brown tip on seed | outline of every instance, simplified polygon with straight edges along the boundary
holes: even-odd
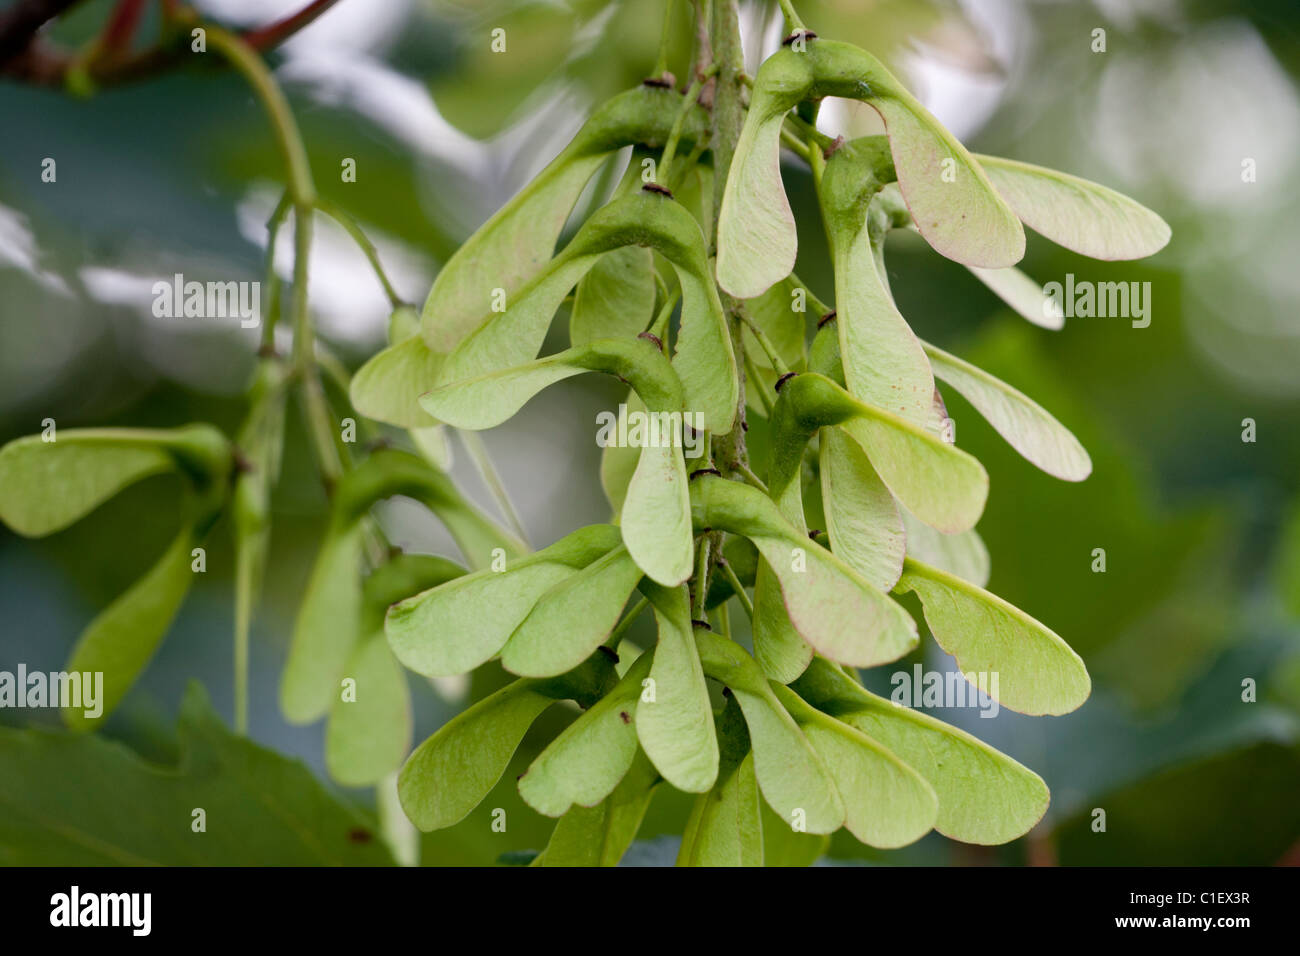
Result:
[[[653,343],[661,353],[664,350],[662,341],[654,334],[646,330],[645,332],[639,333],[637,337]]]
[[[819,535],[826,533],[820,529],[811,529],[808,533],[809,538],[815,541]]]
[[[648,77],[642,80],[642,85],[655,88],[672,88],[675,84],[675,77],[671,72],[666,72],[656,77]]]
[[[837,310],[832,309],[820,318],[817,326],[818,330],[831,321],[835,320],[837,317]]]
[[[805,29],[800,29],[792,32],[782,41],[782,46],[789,45],[799,38],[803,37],[808,40],[815,39],[818,35],[813,31]]]
[[[260,346],[257,351],[257,356],[260,358],[273,358],[277,357],[276,349],[272,343],[265,343]]]
[[[612,648],[602,645],[597,649],[604,654],[614,663],[618,663],[620,659],[618,654]]]
[[[733,696],[733,694],[729,686],[724,686],[722,690],[722,696],[729,698]]]
[[[669,189],[657,183],[646,183],[642,186],[642,190],[666,196],[671,199],[673,195]]]
[[[351,842],[362,844],[369,843],[373,838],[371,833],[367,830],[361,827],[351,828],[348,834],[348,838]]]
[[[255,468],[254,464],[244,455],[238,447],[232,447],[232,456],[233,466],[236,473],[246,473],[253,472]]]
[[[708,474],[715,475],[720,477],[721,475],[720,471],[715,468],[704,468],[692,472],[689,476],[687,481],[693,481],[697,476]]]
[[[619,716],[624,724],[630,724],[631,720],[630,715],[625,711],[620,711]]]
[[[777,380],[774,386],[774,390],[779,393],[787,381],[799,373],[793,372],[787,372]]]
[[[845,139],[843,135],[839,135],[831,145],[823,150],[823,155],[825,159],[831,158],[834,154],[839,149],[845,144]]]
[[[711,626],[707,621],[695,619],[691,619],[691,623],[693,627],[701,628],[708,631],[712,630]]]

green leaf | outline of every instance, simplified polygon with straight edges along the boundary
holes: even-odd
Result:
[[[877,269],[874,242],[884,242],[869,225],[867,215],[870,199],[881,187],[881,177],[893,172],[883,137],[857,139],[838,150],[827,162],[818,192],[832,254],[835,281],[836,325],[839,334],[843,369],[849,392],[866,403],[885,409],[928,431],[939,432],[943,423],[936,409],[934,382],[925,352],[904,317],[899,312]]]
[[[407,816],[420,830],[428,831],[452,826],[471,812],[497,784],[533,721],[555,700],[571,699],[588,708],[612,688],[615,681],[613,665],[604,655],[596,654],[571,672],[551,680],[516,680],[475,704],[444,725],[413,752],[398,775],[398,797]]]
[[[954,534],[945,534],[934,529],[917,519],[904,509],[899,509],[905,531],[907,555],[921,562],[938,568],[982,588],[986,587],[991,571],[989,552],[979,534],[973,529]]]
[[[610,795],[594,807],[572,807],[558,822],[545,849],[532,865],[545,867],[564,866],[615,866],[635,839],[659,779],[655,769],[643,755],[638,754],[624,778]]]
[[[532,722],[554,701],[539,691],[535,681],[522,680],[513,682],[453,718],[413,752],[400,772],[398,786],[401,804],[410,820],[422,831],[451,827],[470,813],[498,782]]]
[[[359,633],[365,635],[356,647],[345,671],[355,682],[353,699],[347,700],[339,693],[332,706],[326,730],[326,764],[333,779],[350,786],[375,785],[397,771],[408,753],[412,735],[411,699],[405,675],[389,648],[383,632],[384,615],[389,605],[403,596],[462,576],[465,570],[447,559],[429,555],[399,554],[376,569],[364,581]]]
[[[0,449],[0,518],[18,533],[30,537],[39,537],[64,529],[128,486],[149,476],[173,470],[183,471],[199,489],[221,484],[230,467],[229,444],[219,431],[209,425],[191,425],[173,429],[135,429],[119,428],[67,429],[54,432],[54,440],[48,442],[36,434],[16,439]]]
[[[641,578],[642,572],[624,546],[619,546],[582,569],[560,581],[541,595],[502,649],[501,662],[508,671],[522,676],[543,677],[561,674],[575,667],[592,654],[610,634],[617,624],[626,601]]]
[[[1106,260],[1129,260],[1153,255],[1168,243],[1172,232],[1162,218],[1132,199],[1104,186],[1062,172],[1002,158],[980,155],[978,160],[994,185],[1025,224],[1059,245],[1095,259]]]
[[[0,856],[13,864],[31,866],[224,866],[391,865],[392,861],[370,820],[326,790],[299,761],[287,759],[225,729],[199,684],[191,682],[181,707],[179,725],[179,760],[175,766],[160,766],[147,762],[121,744],[98,736],[0,728]],[[202,807],[207,813],[207,832],[193,832],[193,810]]]
[[[896,848],[914,842],[926,834],[936,823],[939,803],[935,791],[924,777],[888,749],[852,727],[812,707],[782,685],[773,685],[776,697],[795,719],[805,736],[826,762],[845,807],[845,827],[862,843],[881,848]]]
[[[777,577],[790,621],[803,639],[829,658],[863,667],[897,659],[917,644],[917,635],[912,617],[839,558],[807,538],[785,520],[770,499],[752,487],[704,475],[692,484],[692,498],[698,528],[710,527],[749,537]]]
[[[299,608],[280,686],[280,707],[287,721],[296,724],[312,723],[326,714],[341,691],[341,681],[360,634],[362,531],[359,521],[343,525],[335,522],[331,526],[320,548]]]
[[[753,594],[752,638],[755,658],[766,675],[782,683],[788,683],[798,677],[808,665],[815,653],[814,649],[800,634],[793,624],[778,581],[770,565],[761,558],[756,571]]]
[[[1037,774],[969,734],[925,714],[875,696],[827,661],[817,660],[792,688],[821,710],[884,745],[926,779],[938,795],[938,815],[934,826],[940,833],[963,842],[988,845],[1006,843],[1028,832],[1045,813],[1049,799],[1048,788]]]
[[[820,478],[823,504],[832,551],[879,589],[886,592],[896,584],[901,573],[908,542],[902,518],[893,497],[878,476],[862,448],[838,428],[823,428],[820,432]]]
[[[755,771],[762,794],[774,811],[789,825],[798,825],[810,833],[832,833],[844,823],[845,809],[833,782],[830,770],[774,694],[767,680],[753,659],[736,643],[700,630],[695,634],[705,672],[728,687],[741,707],[751,740]]]
[[[754,80],[750,105],[733,158],[719,217],[717,275],[720,286],[739,298],[755,298],[792,271],[797,254],[797,239],[793,217],[781,181],[779,155],[780,129],[785,113],[803,100],[835,95],[867,101],[884,119],[900,188],[923,236],[941,254],[967,264],[994,268],[1014,265],[1024,254],[1024,235],[1019,221],[972,157],[874,57],[848,44],[816,39],[809,42],[805,53],[784,48],[763,62]]]
[[[641,451],[636,469],[630,481],[620,518],[624,542],[634,561],[653,580],[666,586],[674,586],[687,580],[692,572],[692,540],[688,481],[680,440],[670,446],[647,444]]]
[[[712,790],[696,799],[685,827],[677,861],[677,866],[762,866],[764,862],[764,832],[761,804],[748,733],[740,708],[735,699],[730,699],[717,719],[717,735],[721,746],[718,778]]]
[[[649,248],[638,246],[624,246],[603,255],[577,285],[570,320],[570,344],[577,347],[596,339],[636,336],[647,328],[654,316],[655,292],[653,253]]]
[[[607,524],[585,527],[532,555],[508,561],[504,571],[487,569],[450,581],[395,603],[389,611],[384,625],[392,651],[405,666],[427,676],[451,676],[471,671],[499,652],[542,594],[553,586],[619,545],[618,531]]]
[[[600,476],[602,488],[613,511],[613,520],[617,521],[626,499],[627,491],[640,459],[640,449],[634,446],[611,441],[601,448]],[[629,392],[625,403],[629,420],[634,416],[639,417],[647,411],[644,404],[633,390]]]
[[[642,702],[635,714],[637,736],[643,749],[663,778],[679,790],[694,793],[706,793],[713,785],[718,775],[718,748],[712,717],[712,709],[703,671],[694,639],[688,591],[685,585],[671,589],[643,583],[642,589],[651,600],[658,628],[658,637],[650,673],[655,696]]]
[[[511,299],[550,260],[555,243],[588,179],[611,152],[632,144],[661,145],[684,98],[676,91],[642,85],[616,96],[594,112],[566,149],[465,242],[439,272],[423,310],[422,333],[433,351],[449,352],[489,317],[492,289],[503,288]],[[693,107],[681,129],[682,143],[694,143],[708,128],[707,113]]]
[[[1091,473],[1092,464],[1086,451],[1070,432],[1038,404],[994,376],[934,346],[926,345],[926,350],[937,377],[953,387],[975,407],[1016,451],[1041,470],[1064,480],[1081,481]]]
[[[183,528],[152,568],[89,624],[73,648],[65,670],[80,673],[103,673],[103,684],[101,697],[102,713],[88,718],[84,708],[63,708],[62,716],[66,725],[75,730],[87,730],[113,711],[147,665],[170,626],[193,581],[191,550],[200,540],[191,524]]]
[[[351,381],[349,395],[355,409],[366,417],[402,427],[415,429],[432,426],[436,422],[419,406],[418,397],[433,387],[438,381],[446,356],[430,350],[426,343],[417,335],[387,347],[373,356],[356,372]]]
[[[634,720],[643,681],[649,676],[653,651],[639,656],[612,690],[580,715],[559,734],[533,762],[518,782],[519,793],[532,808],[548,816],[561,816],[575,807],[594,808],[612,794],[632,765],[637,751],[637,737]]]
[[[797,254],[797,236],[794,218],[786,197],[780,171],[780,132],[786,109],[784,98],[773,102],[765,95],[769,65],[777,56],[773,56],[760,67],[749,109],[732,160],[718,219],[718,254],[716,268],[718,285],[737,298],[755,299],[793,271]]]
[[[477,429],[490,427],[505,420],[546,385],[591,370],[619,376],[633,387],[650,411],[664,416],[672,442],[647,443],[641,452],[622,511],[623,539],[629,551],[648,576],[669,587],[684,582],[691,573],[691,538],[688,497],[681,438],[682,386],[672,366],[654,344],[644,339],[624,340],[606,339],[522,365],[443,386],[420,398],[423,406],[435,416],[456,426]]]
[[[505,311],[493,316],[449,355],[440,375],[443,383],[457,382],[533,360],[542,346],[551,319],[570,289],[608,252],[630,245],[647,246],[659,252],[672,264],[682,290],[681,326],[672,367],[679,373],[687,407],[703,416],[706,429],[720,433],[729,431],[735,415],[739,385],[731,344],[717,291],[709,278],[704,239],[696,222],[682,206],[660,193],[639,191],[614,201],[594,213],[557,257],[512,299],[507,299]]]
[[[957,577],[908,558],[897,589],[901,592],[915,591],[922,603],[926,620],[939,645],[956,659],[963,674],[988,674],[989,696],[1015,711],[1031,715],[1062,714],[1076,710],[1089,696],[1091,683],[1083,661],[1056,633],[1000,598]]]
[[[983,510],[988,490],[988,476],[977,460],[934,435],[889,412],[857,400],[827,377],[807,372],[788,380],[782,390],[781,400],[790,404],[792,417],[810,434],[818,428],[838,424],[864,448],[875,470],[896,498],[926,523],[949,533],[973,527]]]
[[[332,778],[347,786],[371,786],[399,768],[411,745],[412,723],[410,698],[405,675],[389,648],[382,632],[375,632],[366,637],[357,645],[344,669],[345,676],[355,681],[355,700],[345,700],[340,692],[332,706],[326,731],[325,750],[326,765]]]

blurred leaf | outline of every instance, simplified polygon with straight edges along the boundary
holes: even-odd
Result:
[[[181,530],[167,550],[151,569],[91,622],[79,638],[65,667],[68,672],[103,674],[101,715],[86,717],[84,707],[67,707],[61,711],[65,723],[73,729],[86,730],[114,710],[147,665],[170,626],[193,581],[192,550],[199,540],[192,525],[188,525]]]
[[[391,865],[392,861],[371,822],[327,792],[298,761],[290,760],[232,734],[221,725],[200,685],[191,683],[182,705],[179,724],[180,758],[176,767],[160,767],[147,763],[121,745],[98,737],[0,729],[0,853],[15,864],[55,866],[190,865],[220,866]],[[206,811],[206,832],[193,831],[195,808]]]
[[[1294,747],[1265,742],[1171,768],[1097,799],[1096,806],[1105,811],[1105,832],[1092,832],[1094,816],[1090,808],[1058,826],[1055,833],[1059,861],[1064,865],[1221,866],[1264,866],[1278,863],[1300,834],[1300,801],[1295,800],[1296,781],[1300,779],[1300,752]]]

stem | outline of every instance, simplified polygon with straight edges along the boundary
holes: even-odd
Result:
[[[615,650],[626,632],[648,605],[650,601],[646,598],[642,597],[620,621],[605,641],[604,646]]]
[[[282,283],[275,265],[275,252],[279,233],[286,219],[290,206],[290,198],[287,189],[281,197],[267,224],[268,232],[264,274],[264,286],[267,290],[268,310],[263,322],[262,345],[263,351],[269,353],[274,350],[274,331],[281,314],[281,291]]]
[[[806,161],[811,163],[810,150],[809,146],[783,125],[780,132],[782,141],[785,145]]]
[[[779,0],[781,8],[787,22],[789,28],[789,32],[806,29],[794,8],[791,0]]]
[[[457,432],[483,480],[511,528],[519,538],[527,543],[527,535],[519,516],[503,484],[480,435],[475,431],[458,429]]]
[[[701,536],[697,551],[697,560],[694,578],[694,598],[692,610],[692,617],[697,620],[705,620],[708,585],[708,575],[711,552],[711,538],[708,534]]]
[[[658,184],[667,186],[681,131],[685,118],[695,104],[704,81],[716,73],[716,65],[707,70],[708,75],[698,74],[694,77],[685,94],[683,104],[676,115],[658,165],[655,179]]]
[[[781,359],[775,348],[766,334],[753,320],[742,306],[736,310],[736,314],[749,330],[768,358],[773,368],[781,375],[787,374],[789,370]]]
[[[733,466],[737,473],[743,477],[745,481],[765,494],[769,491],[766,485],[745,463],[734,463]]]
[[[774,402],[764,389],[760,371],[752,356],[747,353],[744,357],[744,361],[748,375],[753,379],[760,402],[763,406],[766,418],[770,421],[774,411]]]
[[[716,564],[728,582],[749,618],[753,619],[753,604],[730,564],[725,559],[720,557]]]
[[[249,653],[254,581],[254,561],[247,546],[238,548],[236,558],[235,581],[236,596],[234,650],[234,728],[237,735],[246,737],[248,728],[249,672]]]
[[[672,15],[674,10],[675,0],[665,0],[663,20],[661,32],[661,40],[655,66],[651,75],[657,77],[661,76],[667,72],[668,45],[671,28]]]
[[[680,297],[680,289],[668,295],[664,304],[651,326],[651,332],[662,342],[666,343],[668,325],[673,311]]]
[[[318,197],[316,201],[316,209],[329,216],[345,229],[365,255],[383,288],[392,308],[396,308],[407,304],[396,292],[385,272],[379,259],[377,250],[353,217],[336,203],[324,197]]]

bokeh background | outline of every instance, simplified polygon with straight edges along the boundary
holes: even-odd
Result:
[[[986,463],[993,487],[980,530],[992,553],[991,589],[1050,625],[1086,658],[1096,688],[1086,707],[1064,718],[979,717],[976,710],[940,713],[1039,771],[1054,793],[1048,816],[1028,837],[1004,848],[970,848],[933,835],[905,850],[878,853],[837,835],[827,860],[895,864],[1300,864],[1300,191],[1300,7],[1291,0],[800,0],[802,18],[822,35],[856,42],[883,57],[970,148],[1060,168],[1124,190],[1166,217],[1175,238],[1156,258],[1136,263],[1093,263],[1031,234],[1024,269],[1041,282],[1076,278],[1151,282],[1154,313],[1147,329],[1120,319],[1073,319],[1058,333],[1027,325],[961,268],[906,237],[890,242],[889,275],[901,308],[920,335],[986,368],[1038,400],[1080,436],[1096,466],[1086,483],[1069,485],[1035,471],[954,395],[958,442]],[[87,97],[0,83],[0,441],[36,431],[48,416],[61,427],[213,421],[232,434],[241,418],[259,332],[208,320],[156,319],[150,312],[152,282],[171,276],[260,279],[267,218],[284,181],[270,129],[246,87],[229,71],[185,70]],[[300,120],[319,188],[363,222],[402,295],[419,304],[449,252],[563,146],[589,108],[651,72],[663,13],[659,1],[344,0],[270,58]],[[151,564],[172,533],[176,487],[152,478],[61,534],[33,543],[0,529],[0,668],[59,669],[83,626]],[[609,514],[599,486],[594,414],[622,400],[617,387],[580,378],[549,390],[486,439],[536,547]],[[296,416],[291,417],[266,593],[253,635],[252,738],[323,773],[322,727],[290,728],[277,713],[277,684],[298,599],[324,525],[324,501]],[[230,536],[225,521],[208,540],[209,565],[151,667],[104,731],[159,764],[177,758],[175,719],[185,684],[197,677],[227,720],[232,707]],[[388,306],[364,259],[341,230],[318,218],[310,291],[320,334],[354,367],[381,346]],[[551,823],[522,805],[510,785],[532,752],[570,716],[554,708],[529,737],[502,785],[465,824],[424,839],[425,863],[483,863],[545,844]],[[827,299],[832,285],[807,174],[795,161],[785,178],[802,227],[798,273]],[[502,678],[486,668],[471,681],[413,682],[419,740]],[[661,789],[628,862],[670,862],[688,801]],[[454,554],[451,541],[424,511],[397,500],[386,507],[390,535],[408,548]],[[222,23],[257,26],[297,8],[298,0],[205,0],[196,7]],[[745,3],[750,70],[781,41],[774,3]],[[93,0],[59,23],[53,37],[73,46],[91,39],[112,3]],[[823,111],[828,131],[862,132],[863,114],[840,107]],[[473,498],[492,505],[464,453],[453,470]],[[685,73],[689,25],[678,15],[672,68]],[[53,723],[53,716],[0,710],[3,724]],[[487,811],[507,807],[509,832],[492,833]],[[506,28],[507,54],[489,53],[491,28]],[[946,657],[926,643],[914,659],[945,668]],[[43,158],[57,159],[57,183],[40,182]],[[340,163],[356,159],[357,183],[340,182]],[[341,790],[341,799],[368,806],[372,793]],[[1092,831],[1094,808],[1106,810],[1107,832]],[[1094,548],[1106,549],[1106,572],[1092,571]],[[888,692],[888,667],[868,678]],[[1243,441],[1244,419],[1254,420],[1256,441]]]

